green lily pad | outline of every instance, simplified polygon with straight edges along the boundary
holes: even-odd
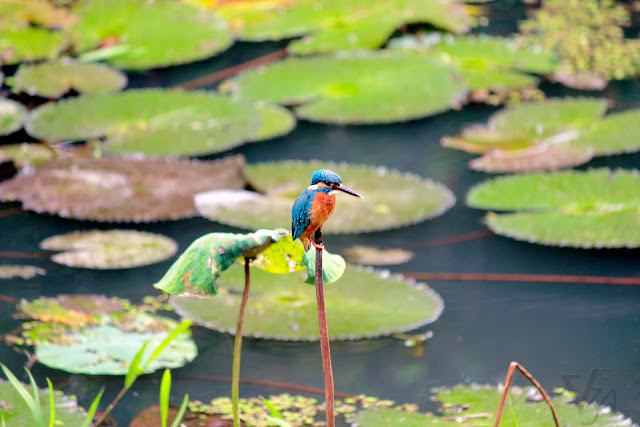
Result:
[[[217,188],[242,189],[246,184],[244,172],[245,159],[241,156],[233,156],[210,162],[168,160],[160,159],[108,158],[96,159],[69,157],[57,159],[44,164],[32,171],[28,171],[0,184],[0,201],[22,201],[24,209],[71,218],[111,222],[141,222],[182,219],[197,215],[192,199],[195,193]]]
[[[82,18],[80,22],[68,30],[77,51],[83,51],[94,48],[105,42],[127,45],[130,49],[127,53],[109,58],[107,62],[115,66],[128,69],[146,69],[181,64],[207,58],[228,48],[232,42],[232,35],[226,23],[212,12],[189,4],[167,0],[161,0],[150,2],[143,0],[82,0],[73,5],[72,12]]]
[[[249,1],[213,2],[214,10],[226,19],[243,40],[259,41],[266,40],[276,40],[306,35],[302,40],[292,42],[287,49],[294,54],[312,54],[363,49],[374,49],[382,46],[397,28],[410,23],[427,23],[442,29],[455,32],[466,32],[470,26],[470,18],[460,3],[453,0],[436,1],[430,0],[353,0],[346,2],[338,0],[311,0],[279,1]]]
[[[414,257],[414,253],[410,251],[399,249],[382,249],[371,246],[353,246],[344,250],[343,253],[349,262],[353,264],[360,264],[377,266],[380,265],[394,265],[406,263]]]
[[[291,58],[268,65],[264,68],[246,71],[233,79],[224,83],[221,89],[230,91],[243,98],[266,101],[286,105],[294,105],[294,111],[298,117],[317,122],[355,124],[399,122],[433,115],[459,105],[466,93],[466,85],[455,68],[432,58],[397,52],[379,52],[375,53],[364,53],[351,57],[338,56],[306,58]]]
[[[597,169],[585,172],[572,171],[505,177],[486,182],[472,188],[467,196],[467,204],[475,208],[508,211],[514,210],[518,213],[490,214],[485,219],[488,226],[498,234],[529,242],[557,246],[567,246],[581,248],[631,248],[640,246],[640,234],[635,232],[640,221],[640,177],[636,171]]]
[[[31,279],[39,275],[45,275],[46,271],[39,267],[28,265],[0,265],[0,279],[10,279],[14,278]]]
[[[395,332],[410,330],[434,321],[439,317],[443,309],[442,299],[424,284],[418,284],[386,273],[347,267],[341,279],[324,288],[329,334],[332,339],[355,339],[385,335]],[[302,283],[307,274],[298,272],[284,275],[273,275],[252,267],[251,276],[251,297],[248,301],[243,326],[243,335],[284,340],[315,340],[319,338],[317,318],[315,288]],[[217,330],[234,333],[244,280],[244,272],[242,266],[235,266],[228,269],[224,276],[220,277],[219,292],[217,298],[203,299],[171,297],[170,304],[181,316],[192,319],[198,324]]]
[[[23,122],[26,115],[26,109],[20,104],[14,101],[4,98],[0,98],[0,136],[9,134],[22,128]]]
[[[174,240],[162,235],[131,230],[91,230],[93,231],[76,232],[50,237],[39,243],[42,249],[54,251],[66,251],[52,256],[51,260],[57,263],[72,267],[77,267],[95,269],[116,269],[137,267],[160,262],[174,255],[177,250],[177,244]]]
[[[54,153],[51,149],[42,144],[30,143],[21,143],[19,144],[8,144],[0,146],[0,155],[12,160],[15,165],[19,168],[27,166],[36,166],[47,162],[53,159]]]
[[[3,0],[0,3],[0,31],[11,29],[24,29],[33,26],[37,26],[47,28],[64,28],[74,24],[78,18],[70,15],[67,9],[56,7],[47,0]]]
[[[347,196],[338,196],[337,207],[332,217],[323,227],[323,233],[355,233],[389,229],[417,223],[444,213],[455,203],[455,198],[449,189],[439,183],[380,167],[371,167],[329,163],[317,161],[302,162],[296,161],[252,164],[247,167],[247,175],[254,186],[264,190],[265,194],[253,192],[210,192],[197,195],[195,202],[197,209],[203,216],[218,222],[247,229],[282,227],[291,225],[291,206],[298,195],[309,185],[311,175],[315,170],[328,167],[338,172],[344,179],[346,185],[363,195],[365,199],[358,199]]]
[[[22,427],[35,424],[29,408],[22,397],[9,381],[0,380],[0,412],[0,418],[3,422],[3,427]],[[87,414],[77,405],[77,400],[66,395],[60,391],[54,390],[54,400],[56,425],[67,426],[80,426]],[[39,401],[43,420],[45,425],[49,425],[49,415],[50,393],[49,389],[38,389]],[[27,390],[32,391],[31,387],[25,383]]]
[[[492,425],[502,392],[502,388],[472,384],[470,385],[458,385],[450,389],[446,388],[434,388],[435,398],[442,406],[445,417],[419,413],[410,413],[393,409],[372,407],[360,412],[353,421],[362,427],[417,426],[427,425],[437,427],[453,426],[486,427]],[[572,403],[575,397],[575,393],[563,392],[551,397],[561,426],[576,426],[588,424],[597,427],[611,427],[638,426],[622,414],[599,405],[582,402],[576,404]],[[500,421],[501,425],[515,425],[523,427],[550,427],[555,426],[550,410],[546,402],[541,399],[530,400],[530,397],[540,396],[536,390],[530,387],[514,387],[510,387],[510,399]]]
[[[21,65],[15,75],[12,86],[14,90],[49,98],[59,98],[67,92],[72,89],[81,94],[88,95],[116,92],[125,87],[127,83],[127,78],[122,72],[98,63],[83,63],[65,60],[60,60],[31,65]]]
[[[67,44],[66,38],[62,33],[51,31],[37,27],[28,27],[21,29],[11,29],[0,32],[0,64],[6,64],[10,65],[22,62],[29,62],[42,59],[53,59],[57,57]]]
[[[188,92],[158,89],[126,91],[122,93],[73,98],[46,105],[36,109],[31,113],[26,130],[36,138],[52,141],[85,140],[105,137],[102,150],[108,153],[141,153],[160,156],[175,155],[202,155],[223,151],[256,139],[261,140],[286,133],[293,128],[294,120],[290,113],[263,103],[257,105],[214,93],[200,92]]]

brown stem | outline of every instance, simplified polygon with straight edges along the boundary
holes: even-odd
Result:
[[[326,315],[323,285],[322,249],[316,248],[316,257],[315,280],[318,318],[319,323],[320,339],[322,360],[324,376],[326,408],[326,427],[335,427],[334,392],[334,386],[331,359],[329,338]],[[314,237],[316,244],[322,247],[322,235],[321,228],[318,228]]]
[[[234,427],[240,427],[238,404],[239,396],[240,362],[241,358],[242,332],[242,327],[245,309],[249,294],[250,286],[250,260],[245,257],[244,267],[245,277],[245,284],[242,298],[238,316],[235,337],[232,373],[232,397],[233,417]]]
[[[98,427],[105,422],[109,414],[124,396],[128,391],[130,389],[131,385],[127,387],[126,386],[122,388],[118,394],[108,406],[104,412],[103,412],[101,417],[93,424],[93,427]]]
[[[536,381],[529,372],[517,362],[511,362],[505,379],[504,387],[496,414],[496,417],[494,423],[494,427],[499,427],[505,402],[508,394],[508,390],[511,384],[515,370],[518,369],[540,392],[550,408],[553,416],[556,427],[560,426],[557,414],[549,396],[537,380]]]

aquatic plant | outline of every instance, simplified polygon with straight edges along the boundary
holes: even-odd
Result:
[[[26,108],[20,104],[12,100],[0,97],[0,136],[12,133],[22,128],[24,120],[26,116]]]
[[[31,279],[39,275],[45,275],[47,271],[42,268],[36,266],[28,265],[0,265],[0,279],[9,279],[18,277],[24,279]]]

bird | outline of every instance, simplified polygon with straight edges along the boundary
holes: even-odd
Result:
[[[342,184],[342,178],[336,173],[328,169],[319,169],[312,174],[311,185],[300,194],[295,201],[292,207],[292,226],[291,231],[293,240],[300,239],[306,252],[309,248],[309,243],[319,249],[323,249],[324,246],[315,242],[311,237],[329,218],[335,210],[336,198],[337,193],[342,192],[358,198],[362,198],[362,196],[349,188]]]

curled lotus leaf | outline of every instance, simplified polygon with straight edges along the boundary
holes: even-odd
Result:
[[[636,232],[640,217],[640,177],[636,171],[612,170],[603,168],[586,171],[572,171],[504,177],[482,183],[472,188],[467,195],[467,203],[471,207],[504,211],[517,211],[513,213],[489,213],[485,219],[486,224],[496,233],[520,240],[547,245],[583,248],[629,248],[640,247],[640,233]]]
[[[338,194],[337,208],[331,218],[323,227],[323,233],[356,233],[390,229],[416,223],[442,214],[455,203],[455,198],[449,189],[439,183],[380,167],[372,167],[342,164],[334,164],[318,161],[286,161],[254,164],[247,167],[248,179],[259,189],[265,189],[264,194],[246,191],[234,192],[225,191],[200,194],[195,199],[196,208],[203,216],[218,222],[247,229],[255,229],[288,226],[291,222],[291,207],[296,198],[306,187],[313,172],[321,168],[331,168],[342,176],[346,185],[363,195],[364,200]]]
[[[14,101],[4,98],[0,98],[0,136],[9,134],[22,128],[23,122],[26,115],[26,109],[20,104]]]
[[[209,233],[195,240],[180,256],[173,264],[161,280],[153,286],[172,295],[203,297],[216,295],[218,291],[217,284],[220,274],[234,264],[238,258],[245,257],[251,259],[287,234],[285,229],[267,230],[262,229],[250,234],[222,233]]]
[[[53,159],[54,155],[54,151],[43,144],[31,143],[21,143],[17,144],[8,144],[0,146],[0,157],[5,157],[13,161],[14,164],[19,168],[27,166],[36,166],[49,161]]]
[[[469,384],[471,385],[457,385],[451,388],[433,388],[434,398],[441,406],[442,416],[417,412],[413,413],[386,408],[374,407],[368,408],[360,412],[354,417],[353,422],[362,427],[410,426],[427,425],[437,427],[477,427],[493,425],[496,410],[503,388],[486,385]],[[604,406],[585,402],[574,403],[575,393],[562,390],[551,397],[561,425],[566,426],[582,425],[586,423],[598,427],[638,427],[634,422],[623,414]],[[527,427],[553,427],[555,423],[548,406],[537,390],[531,387],[523,387],[511,386],[509,394],[508,407],[503,412],[500,424]]]
[[[304,250],[302,244],[298,241],[293,241],[291,235],[289,234],[282,237],[279,241],[272,244],[260,253],[251,261],[251,265],[265,271],[276,274],[284,274],[302,270],[306,268],[303,264]]]
[[[339,0],[253,1],[206,1],[198,0],[210,5],[229,22],[241,39],[255,41],[283,39],[307,35],[303,39],[294,41],[289,45],[288,50],[296,54],[316,54],[350,50],[375,49],[383,45],[397,28],[409,23],[427,23],[442,29],[455,32],[466,32],[470,25],[470,18],[460,3],[454,0],[435,1],[431,0],[353,0],[345,2]]]
[[[0,265],[0,279],[10,279],[14,278],[31,279],[39,275],[45,275],[46,271],[42,268],[30,265]]]
[[[35,109],[30,115],[26,130],[33,136],[47,141],[86,140],[104,137],[102,150],[108,153],[142,153],[158,156],[188,156],[209,154],[226,150],[249,141],[267,139],[287,133],[293,128],[295,121],[291,114],[281,108],[262,103],[256,104],[213,93],[155,89],[146,89],[67,99]]]
[[[362,246],[358,245],[347,248],[343,252],[344,255],[350,263],[355,264],[374,265],[372,266],[385,265],[394,265],[406,263],[414,257],[414,252],[396,248],[392,249],[382,249],[372,246]]]
[[[121,158],[113,157],[98,159],[72,157],[60,158],[44,164],[32,171],[24,171],[16,177],[0,185],[0,199],[6,201],[22,201],[24,209],[79,219],[110,222],[142,222],[179,219],[194,216],[196,212],[193,202],[193,194],[217,188],[242,189],[246,183],[243,169],[245,162],[243,156],[231,156],[220,160],[208,162],[178,160]]]
[[[439,295],[425,285],[416,283],[384,272],[347,267],[341,279],[325,288],[325,296],[328,326],[330,338],[344,340],[379,336],[401,331],[411,330],[436,320],[443,310],[443,303]],[[307,273],[298,272],[281,275],[273,275],[252,267],[251,276],[251,297],[247,302],[242,335],[283,340],[315,340],[319,338],[315,291],[314,287],[301,285]],[[242,266],[237,265],[230,268],[220,279],[219,295],[215,298],[203,299],[171,297],[170,304],[180,315],[209,328],[234,334],[245,275]]]
[[[6,64],[10,65],[22,62],[28,62],[43,59],[55,59],[68,44],[62,33],[49,30],[37,27],[27,27],[22,29],[11,29],[0,32],[0,64]]]
[[[232,42],[231,32],[226,23],[211,11],[189,4],[167,0],[150,2],[143,0],[93,0],[76,2],[71,12],[82,18],[80,22],[68,30],[77,51],[83,51],[107,44],[122,44],[129,48],[125,53],[106,59],[109,64],[126,69],[146,69],[181,64],[207,58],[228,48]]]
[[[324,284],[330,284],[340,279],[344,273],[346,266],[346,262],[340,255],[332,254],[326,249],[322,251],[322,260],[323,264],[322,268]],[[316,258],[316,251],[314,248],[310,248],[310,250],[306,251],[303,256],[302,263],[306,268],[308,275],[308,277],[305,282],[309,284],[315,284]]]
[[[53,251],[65,251],[51,256],[51,261],[71,267],[77,267],[95,269],[116,269],[136,267],[160,262],[174,255],[177,250],[177,244],[174,240],[162,235],[132,230],[93,230],[91,231],[79,231],[50,237],[39,243],[42,249]]]
[[[297,116],[312,121],[329,123],[360,124],[399,122],[430,116],[447,110],[460,104],[467,91],[466,85],[456,69],[436,59],[398,52],[368,52],[349,57],[335,56],[304,58],[290,58],[268,65],[263,68],[247,71],[224,83],[222,89],[246,99],[259,100],[292,106]]]
[[[33,425],[34,421],[31,410],[24,399],[9,381],[0,380],[0,402],[2,402],[0,409],[0,419],[4,420],[3,427],[20,427]],[[81,426],[86,416],[86,412],[78,406],[76,399],[63,394],[61,391],[54,390],[55,424],[63,426]],[[50,389],[38,389],[37,392],[39,397],[38,401],[44,424],[49,426],[50,404]],[[31,387],[27,384],[23,384],[28,390],[32,391]]]
[[[84,63],[67,60],[58,60],[31,65],[21,65],[15,75],[12,84],[14,90],[24,92],[30,95],[37,95],[49,98],[59,98],[71,89],[83,95],[92,95],[119,91],[127,85],[127,78],[122,72],[99,63]]]

